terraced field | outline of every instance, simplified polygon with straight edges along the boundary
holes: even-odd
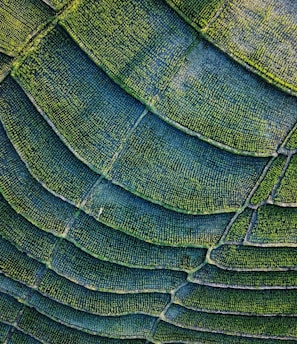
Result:
[[[101,0],[3,0],[0,5],[0,253],[0,343],[11,344],[108,344],[197,343],[288,344],[297,342],[297,10],[296,2],[288,0],[209,0]]]

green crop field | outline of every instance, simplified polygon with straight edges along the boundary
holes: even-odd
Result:
[[[297,344],[297,2],[288,0],[4,0],[0,4],[0,344]]]

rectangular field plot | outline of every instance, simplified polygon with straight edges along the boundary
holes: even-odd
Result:
[[[11,296],[16,299],[25,300],[28,296],[32,289],[21,283],[11,279],[0,273],[0,291],[5,294],[7,294]]]
[[[162,321],[160,321],[157,325],[155,333],[153,337],[154,339],[163,343],[191,343],[208,344],[212,343],[215,344],[219,343],[230,344],[279,344],[280,342],[278,339],[274,339],[254,338],[248,337],[227,335],[222,333],[216,333],[204,331],[192,330],[187,328],[176,326],[172,324]],[[292,344],[292,341],[282,340],[280,344]]]
[[[264,243],[285,244],[297,244],[297,208],[285,208],[271,205],[261,206],[258,210],[256,222],[251,231],[247,240],[254,243],[266,244]]]

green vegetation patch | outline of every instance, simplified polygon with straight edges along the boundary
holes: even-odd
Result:
[[[217,314],[194,311],[174,304],[170,306],[165,315],[166,319],[178,325],[199,330],[214,331],[221,331],[240,336],[243,335],[269,336],[290,337],[296,340],[297,334],[297,327],[296,318],[292,317],[278,316],[273,316],[269,317],[265,316],[253,316],[233,315]]]
[[[185,20],[190,22],[194,27],[198,26],[199,28],[203,28],[212,18],[216,13],[224,2],[223,0],[181,0],[166,0],[166,2],[176,10]]]
[[[204,136],[227,146],[254,154],[270,155],[276,152],[277,147],[287,135],[296,120],[296,99],[276,89],[248,71],[209,43],[202,40],[189,52],[177,72],[172,78],[165,91],[160,96],[160,101],[155,104],[155,108],[162,114],[181,125]]]
[[[270,288],[268,287],[277,288],[296,288],[297,282],[297,271],[267,271],[263,272],[259,271],[239,271],[225,270],[220,268],[213,265],[208,264],[203,267],[195,272],[191,277],[197,283],[204,284],[208,284],[226,287],[230,286],[234,286],[241,289],[248,288]]]
[[[9,278],[1,273],[0,274],[0,290],[1,292],[9,295],[17,299],[25,300],[27,298],[31,291],[31,289],[27,286]]]
[[[5,198],[14,209],[28,219],[37,226],[43,228],[48,228],[52,233],[61,234],[67,226],[69,221],[74,215],[74,209],[58,198],[43,190],[42,186],[35,181],[29,173],[25,165],[17,154],[6,135],[0,124],[0,134],[2,149],[0,155],[0,188],[2,193]]]
[[[295,130],[292,134],[287,142],[286,141],[285,147],[288,149],[297,149],[297,129],[295,129]]]
[[[216,212],[233,211],[239,208],[251,190],[267,162],[265,158],[244,157],[221,150],[191,136],[186,135],[153,115],[149,115],[144,118],[127,141],[127,143],[108,176],[126,188],[146,197],[153,201],[195,214]]]
[[[296,99],[281,92],[254,75],[203,40],[197,39],[191,28],[187,25],[165,5],[155,0],[140,2],[133,0],[120,4],[113,1],[101,1],[100,4],[85,0],[65,20],[63,24],[82,48],[115,80],[125,89],[167,119],[173,121],[173,125],[183,125],[182,130],[195,132],[202,135],[208,140],[214,140],[227,146],[254,154],[272,155],[296,121]],[[208,1],[206,9],[206,1],[196,1],[191,10],[197,6],[197,10],[204,8],[207,12],[219,5],[217,1]],[[179,0],[177,6],[183,6]],[[279,103],[284,104],[280,110]],[[149,17],[153,12],[153,18]],[[164,54],[165,58],[160,59]]]
[[[187,307],[210,312],[228,312],[251,313],[257,315],[297,315],[296,310],[296,290],[250,290],[243,287],[240,289],[236,289],[205,286],[192,283],[188,283],[175,294],[175,302]]]
[[[290,161],[286,171],[278,189],[277,190],[274,198],[276,202],[291,203],[297,204],[297,187],[296,189],[297,181],[297,154],[296,154],[294,155],[293,155]]]
[[[41,341],[46,343],[57,344],[66,344],[70,343],[83,344],[96,344],[100,343],[105,344],[144,344],[146,341],[126,339],[126,340],[115,339],[109,338],[93,335],[68,327],[45,316],[41,314],[33,308],[25,307],[23,314],[18,326],[22,330],[27,333],[29,333],[33,336],[37,338]]]
[[[13,60],[12,57],[6,55],[0,52],[0,78],[8,71],[12,61]]]
[[[1,214],[0,223],[0,235],[7,240],[12,243],[23,251],[26,252],[35,258],[39,260],[44,261],[48,260],[55,245],[58,240],[54,236],[41,230],[30,223],[23,217],[15,212],[8,204],[4,198],[0,194],[0,210]]]
[[[38,275],[45,267],[39,262],[27,256],[25,253],[21,252],[9,242],[0,237],[1,250],[0,261],[0,268],[1,272],[5,274],[11,278],[18,280],[27,285],[31,286],[35,285],[38,279]]]
[[[156,319],[156,318],[146,315],[137,314],[118,316],[100,316],[86,313],[55,302],[48,298],[42,296],[35,292],[30,300],[28,304],[40,312],[56,320],[75,328],[85,331],[91,332],[98,335],[109,336],[116,338],[143,338],[147,335]]]
[[[20,332],[22,331],[15,330],[14,331],[8,343],[9,344],[36,344],[41,343],[41,342],[27,334]]]
[[[0,321],[2,321],[6,322],[10,324],[13,324],[22,308],[22,304],[18,303],[14,298],[6,294],[0,292]]]
[[[124,294],[108,292],[100,292],[88,289],[73,282],[57,274],[54,271],[48,270],[45,273],[38,286],[38,291],[44,295],[55,300],[60,303],[64,304],[76,309],[89,313],[101,315],[118,315],[130,313],[144,313],[154,315],[160,314],[170,300],[170,295],[163,293],[142,293],[138,291],[135,293],[130,293]]]
[[[264,178],[259,185],[257,189],[253,195],[251,199],[251,203],[253,204],[257,204],[267,199],[272,191],[274,186],[276,185],[281,174],[287,159],[288,158],[282,155],[279,155],[272,163],[266,174]]]
[[[224,240],[226,242],[240,242],[244,240],[246,233],[248,230],[250,224],[253,211],[249,208],[246,208],[236,219],[228,231],[228,232]]]
[[[11,328],[9,325],[5,324],[0,322],[0,339],[3,343],[7,337],[9,332],[10,332]]]
[[[174,11],[163,2],[156,0],[139,1],[131,0],[123,2],[115,0],[105,0],[99,2],[95,0],[82,0],[74,12],[67,16],[63,24],[78,42],[96,61],[104,69],[132,93],[151,102],[160,89],[164,89],[179,62],[197,35]]]
[[[82,200],[87,192],[98,179],[98,175],[92,171],[78,160],[75,157],[65,146],[42,117],[37,111],[18,85],[11,78],[7,78],[0,86],[0,104],[3,109],[1,113],[0,118],[12,144],[20,156],[25,161],[31,172],[41,182],[45,183],[47,187],[76,204]]]
[[[21,215],[17,215],[2,197],[1,202],[1,208],[5,214],[0,221],[1,225],[1,235],[13,242],[31,255],[43,261],[47,260],[56,241],[55,237],[46,232],[58,235],[67,232],[67,239],[88,253],[99,258],[123,264],[147,268],[162,268],[186,270],[191,270],[198,266],[205,260],[206,249],[162,246],[147,243],[98,222],[93,218],[78,210],[69,204],[53,196],[32,178],[16,154],[11,151],[14,161],[20,162],[8,171],[12,172],[18,168],[23,178],[23,186],[11,181],[15,188],[9,190],[12,194],[5,195]],[[76,214],[59,227],[59,232],[52,227],[51,219],[46,216],[43,211],[35,212],[23,207],[21,201],[26,198],[29,204],[35,202],[34,194],[25,192],[29,190],[35,190],[40,200],[44,200],[44,205],[50,214],[55,212],[59,216],[59,209],[55,208],[55,204],[62,204],[66,214]],[[6,186],[6,180],[4,177],[3,184],[4,191]],[[39,228],[35,227],[32,223],[37,223]],[[29,232],[32,239],[28,240]],[[21,216],[26,217],[31,223]],[[8,174],[3,175],[8,178]]]
[[[99,258],[124,264],[147,268],[162,267],[171,269],[190,270],[198,266],[205,260],[206,249],[157,246],[147,243],[99,223],[93,218],[86,215],[64,201],[52,195],[33,179],[18,156],[10,145],[9,141],[5,141],[5,147],[3,157],[4,161],[11,160],[1,165],[7,172],[2,175],[1,183],[5,197],[21,215],[16,215],[3,199],[3,206],[7,211],[7,217],[3,217],[3,227],[1,231],[2,235],[16,243],[32,255],[43,260],[48,256],[56,240],[44,231],[59,235],[68,231],[67,239],[73,242],[85,251]],[[222,226],[222,221],[226,221],[227,216],[220,216],[198,219],[182,214],[180,218],[185,220],[176,224],[176,235],[181,236],[180,229],[189,230],[182,225],[187,224],[189,228],[194,228],[198,232],[201,226],[207,231],[207,235],[211,236],[216,224],[211,222],[218,220],[218,225]],[[112,208],[108,209],[107,205],[103,204],[95,210],[100,217],[100,207],[104,210],[106,208],[109,219],[114,213]],[[164,234],[168,227],[166,222],[162,224],[159,217],[155,216],[156,225],[162,229]],[[143,230],[141,223],[137,223],[138,233],[131,233],[140,235]],[[30,231],[34,239],[28,242],[27,235]],[[98,197],[97,202],[101,202],[104,197],[104,193]],[[57,221],[61,218],[64,222],[53,222],[52,217]],[[120,200],[114,195],[114,200],[121,204]],[[34,208],[37,198],[39,209]],[[136,214],[129,209],[130,217]],[[36,228],[33,224],[37,224],[43,231]],[[203,223],[197,229],[193,226]],[[203,233],[199,233],[199,238],[203,237]],[[21,217],[27,218],[32,224]],[[25,236],[24,228],[28,229]],[[47,217],[46,209],[50,215]],[[168,211],[169,215],[175,213]],[[151,231],[156,229],[151,226]],[[145,215],[149,218],[149,212]],[[125,225],[128,225],[129,217]],[[180,217],[176,215],[175,220]],[[27,200],[26,205],[23,200]],[[5,133],[2,138],[5,139]],[[13,186],[8,188],[9,184]],[[150,220],[152,225],[154,221]],[[143,233],[142,237],[146,238]]]
[[[99,172],[106,172],[113,162],[115,153],[119,150],[122,143],[144,110],[144,106],[126,93],[99,69],[80,49],[72,40],[63,29],[58,27],[47,34],[39,43],[36,49],[29,53],[24,60],[14,71],[14,75],[26,90],[33,96],[34,100],[43,111],[48,121],[53,124],[63,139],[80,158]]]
[[[263,206],[258,209],[256,222],[248,236],[248,241],[252,242],[261,243],[273,243],[277,244],[286,243],[292,243],[297,244],[297,208],[286,208],[270,205],[266,205],[268,206]]]
[[[16,55],[24,45],[25,42],[37,31],[39,27],[47,22],[53,14],[53,12],[44,2],[37,0],[2,0],[0,10],[1,23],[0,26],[0,49],[9,55]]]
[[[136,268],[129,268],[94,258],[83,252],[73,245],[66,241],[62,241],[53,254],[51,265],[53,270],[65,277],[72,280],[81,285],[88,285],[90,289],[100,290],[133,292],[138,291],[168,291],[175,288],[185,280],[186,274],[182,272],[173,271],[161,269],[151,270],[147,270]]]
[[[296,18],[297,6],[296,2],[288,0],[250,1],[241,1],[229,0],[223,11],[219,15],[209,26],[206,33],[219,47],[236,58],[251,66],[259,73],[276,83],[286,87],[295,92],[297,89],[297,63],[296,56],[297,38],[295,33],[297,30]]]
[[[68,239],[89,252],[115,262],[122,262],[131,265],[145,268],[160,267],[171,269],[190,270],[200,265],[204,260],[206,256],[206,249],[200,248],[190,248],[163,246],[156,245],[148,243],[126,234],[120,231],[115,230],[100,223],[93,218],[82,213],[80,214],[68,233],[67,238]]]
[[[211,251],[211,258],[220,266],[224,268],[231,269],[254,270],[263,270],[296,269],[297,263],[297,248],[293,247],[264,247],[244,246],[240,246],[225,244]]]
[[[224,213],[212,215],[189,215],[175,212],[151,203],[133,195],[107,181],[103,181],[93,189],[89,196],[87,201],[83,208],[86,213],[91,214],[99,221],[109,224],[111,227],[122,230],[132,235],[147,241],[155,243],[176,246],[204,246],[217,242],[223,233],[226,226],[234,214],[232,213]],[[98,209],[103,209],[99,214]]]
[[[180,344],[184,342],[191,343],[208,344],[212,343],[215,344],[219,343],[230,344],[280,344],[280,340],[276,339],[256,338],[240,336],[234,336],[221,333],[213,333],[205,331],[198,331],[176,326],[172,324],[162,321],[160,321],[157,325],[155,333],[153,337],[154,339],[163,343],[174,343],[171,341],[179,341],[174,344]],[[292,344],[292,341],[286,340],[282,340],[281,344]]]

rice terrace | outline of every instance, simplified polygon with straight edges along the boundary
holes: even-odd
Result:
[[[1,0],[0,7],[0,297],[0,343],[9,344],[191,344],[292,344],[297,342],[297,0]]]

